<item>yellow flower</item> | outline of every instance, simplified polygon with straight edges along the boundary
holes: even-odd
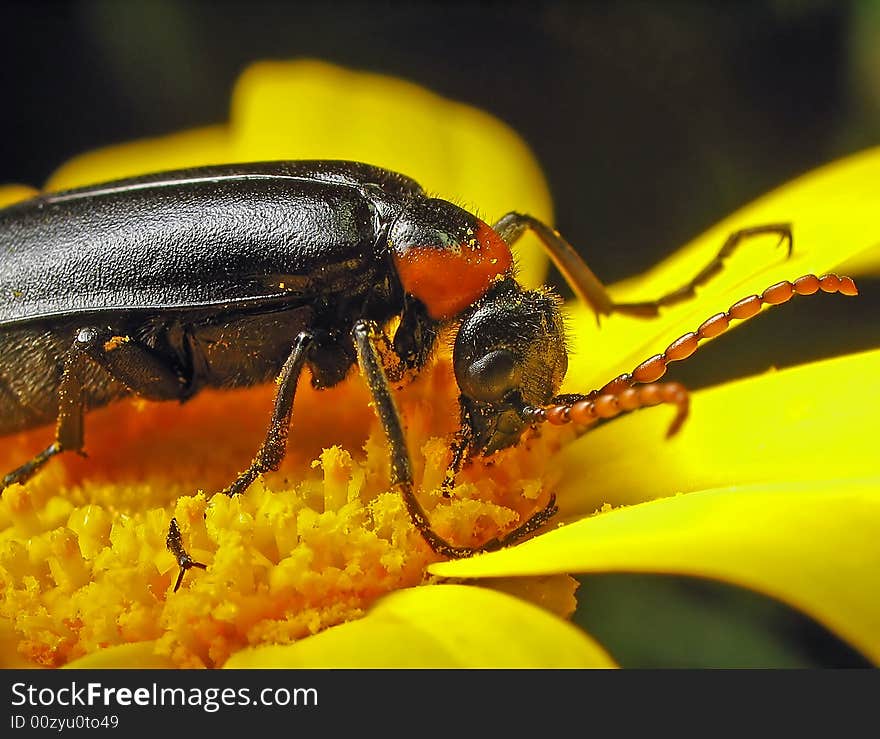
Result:
[[[27,485],[9,487],[0,502],[0,636],[4,665],[89,666],[613,666],[613,661],[594,639],[564,620],[574,608],[572,573],[621,572],[687,573],[747,587],[792,605],[825,625],[876,663],[880,661],[880,546],[880,491],[872,433],[880,408],[880,392],[871,380],[880,368],[880,350],[759,376],[693,394],[691,417],[675,439],[664,439],[669,411],[649,410],[616,420],[575,440],[573,429],[544,427],[538,436],[464,471],[451,501],[440,495],[448,435],[456,425],[454,381],[444,354],[399,396],[423,503],[441,535],[472,545],[515,526],[555,490],[560,506],[559,520],[528,542],[472,559],[441,563],[415,532],[398,495],[388,490],[387,448],[358,376],[327,392],[302,388],[295,407],[291,446],[284,466],[235,499],[204,495],[223,487],[254,452],[266,426],[273,388],[203,394],[183,407],[126,402],[89,414],[86,430],[89,459],[57,459]],[[437,194],[493,219],[512,209],[553,220],[543,175],[515,134],[483,113],[439,98],[409,83],[310,62],[257,64],[235,86],[230,124],[87,153],[58,170],[46,187],[58,189],[154,170],[202,164],[269,159],[336,158],[366,161],[407,173]],[[662,294],[697,272],[730,232],[747,225],[794,220],[797,250],[789,261],[774,257],[763,239],[737,253],[723,273],[691,300],[648,322],[613,316],[597,323],[582,305],[569,306],[573,351],[565,392],[587,391],[634,367],[736,300],[786,278],[831,271],[865,251],[876,244],[874,184],[880,174],[880,152],[870,152],[809,175],[734,215],[648,273],[614,288],[615,298],[638,300]],[[163,543],[171,515],[180,522],[187,548],[209,569],[190,572],[181,591],[171,594],[177,566]],[[3,440],[0,467],[13,468],[45,442],[45,428]],[[516,256],[526,283],[540,283],[543,259],[536,241],[523,239]],[[0,188],[0,201],[13,202],[29,191]]]

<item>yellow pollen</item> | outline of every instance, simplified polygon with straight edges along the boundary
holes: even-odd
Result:
[[[87,459],[62,454],[26,485],[9,486],[0,500],[0,633],[8,635],[20,659],[40,666],[59,666],[104,647],[149,641],[156,656],[180,667],[216,667],[245,646],[289,643],[338,623],[359,618],[377,598],[393,590],[422,584],[426,565],[438,559],[411,524],[400,495],[389,487],[388,448],[358,372],[339,387],[318,392],[302,381],[295,406],[288,454],[280,470],[256,481],[242,496],[209,495],[228,484],[256,452],[267,425],[275,385],[241,391],[202,393],[186,405],[121,402],[87,417]],[[420,497],[437,532],[457,544],[474,545],[509,530],[531,514],[553,484],[551,454],[563,441],[559,429],[495,456],[491,465],[477,460],[462,473],[450,501],[440,491],[449,458],[448,443],[458,418],[455,383],[448,359],[442,358],[396,395],[406,426]],[[178,593],[171,593],[178,567],[164,543],[172,515],[178,520],[184,545],[194,560],[208,564],[207,570],[190,569]],[[50,428],[15,436],[0,450],[0,468],[11,469],[43,445]]]

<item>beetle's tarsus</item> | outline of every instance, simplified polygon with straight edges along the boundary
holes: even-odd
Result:
[[[180,567],[177,579],[176,579],[173,591],[175,593],[179,590],[186,572],[193,567],[198,568],[203,570],[207,569],[207,565],[203,563],[191,560],[189,560],[182,562],[178,562]]]
[[[176,518],[172,518],[169,525],[169,530],[166,540],[166,548],[174,555],[179,567],[179,572],[173,590],[176,593],[180,587],[186,572],[193,567],[204,570],[207,569],[207,565],[203,563],[193,560],[184,547],[182,540],[182,535],[179,527]]]
[[[259,473],[253,472],[249,469],[239,475],[235,481],[221,491],[225,495],[231,498],[244,493],[256,479]]]
[[[276,380],[277,388],[269,427],[263,442],[247,470],[241,473],[235,481],[221,492],[230,497],[244,493],[259,475],[266,472],[277,470],[285,454],[296,390],[301,372],[307,361],[309,352],[315,341],[315,337],[311,332],[301,331],[293,342],[291,350]]]
[[[779,244],[788,243],[787,257],[791,256],[793,249],[793,233],[790,223],[775,223],[743,228],[729,234],[720,249],[707,265],[685,284],[654,300],[636,303],[615,303],[612,309],[633,317],[648,318],[658,316],[660,308],[678,304],[694,297],[697,288],[707,283],[722,270],[724,261],[734,253],[741,243],[747,239],[761,235],[776,234],[780,236]]]
[[[61,446],[58,442],[54,442],[45,449],[26,462],[4,476],[0,482],[0,494],[7,487],[17,483],[24,483],[31,479],[45,464],[49,459],[63,451]]]
[[[453,546],[432,532],[431,538],[425,537],[425,531],[420,532],[434,551],[451,559],[463,559],[482,553],[493,552],[515,544],[531,535],[548,522],[558,511],[555,494],[551,494],[548,502],[544,508],[533,515],[517,528],[502,536],[491,539],[478,546],[473,547],[465,546]]]

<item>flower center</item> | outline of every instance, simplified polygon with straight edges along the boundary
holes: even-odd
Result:
[[[315,392],[303,382],[295,404],[289,450],[281,470],[256,481],[243,496],[205,496],[223,487],[249,460],[267,423],[272,388],[204,394],[185,406],[124,402],[89,415],[88,459],[59,459],[26,485],[8,487],[0,501],[0,626],[24,659],[40,665],[57,666],[107,646],[152,641],[154,653],[178,666],[221,666],[233,652],[250,645],[288,643],[362,615],[375,599],[390,591],[423,583],[425,566],[437,558],[411,524],[399,493],[389,489],[388,448],[357,372],[339,387]],[[440,492],[449,459],[448,440],[455,429],[457,389],[448,360],[440,359],[397,395],[421,499],[437,532],[457,545],[474,545],[511,529],[531,514],[544,487],[554,484],[545,467],[562,437],[556,432],[525,440],[517,447],[465,467],[449,500]],[[164,544],[172,515],[180,523],[184,544],[194,559],[208,564],[207,571],[191,570],[178,593],[171,593],[178,567]],[[10,469],[48,433],[43,429],[13,438],[0,459]]]

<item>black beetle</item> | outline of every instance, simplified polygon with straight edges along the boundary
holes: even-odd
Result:
[[[454,327],[454,373],[460,389],[461,428],[454,443],[448,484],[468,455],[487,455],[517,443],[525,428],[538,422],[574,420],[614,415],[595,400],[656,379],[675,354],[653,359],[588,396],[556,396],[568,367],[558,298],[548,289],[526,290],[515,279],[509,247],[527,228],[535,232],[574,290],[600,314],[618,311],[644,317],[685,298],[716,272],[743,235],[778,232],[792,244],[788,225],[776,224],[735,232],[708,266],[686,285],[651,303],[614,304],[597,278],[557,232],[530,216],[510,212],[491,227],[451,202],[429,197],[413,179],[374,166],[344,161],[301,161],[213,166],[148,175],[64,192],[43,194],[0,211],[0,435],[57,421],[55,442],[2,479],[2,487],[26,480],[56,453],[83,450],[85,412],[131,393],[148,399],[184,401],[204,388],[247,386],[277,378],[278,387],[269,430],[249,467],[223,492],[239,494],[262,472],[276,469],[284,455],[296,386],[302,369],[308,365],[315,388],[327,388],[341,381],[357,362],[368,385],[390,445],[392,484],[401,489],[411,518],[433,550],[453,558],[500,547],[532,532],[556,512],[554,499],[516,530],[476,548],[452,546],[435,533],[414,494],[409,455],[389,384],[419,372],[447,324]],[[679,385],[663,394],[628,393],[616,413],[660,401],[682,403]],[[196,565],[183,550],[177,525],[172,525],[168,543],[183,570]],[[392,339],[383,327],[396,316],[400,323]]]

